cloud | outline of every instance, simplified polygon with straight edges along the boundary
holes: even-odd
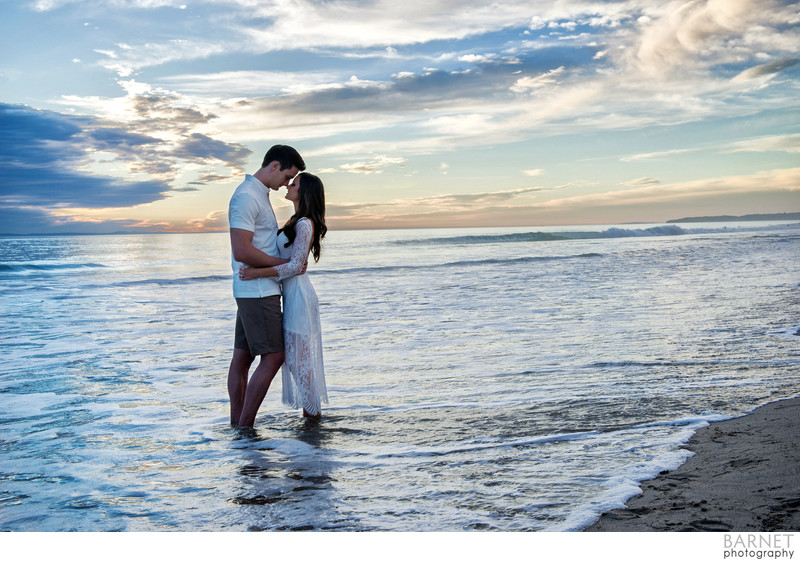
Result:
[[[511,88],[512,91],[517,92],[523,92],[540,89],[549,86],[557,85],[557,77],[564,72],[565,68],[564,66],[560,66],[560,67],[534,77],[523,77],[517,80]]]
[[[210,30],[199,26],[181,28],[180,38],[133,43],[120,43],[95,50],[104,57],[99,64],[123,77],[130,77],[144,69],[179,61],[199,60],[217,56],[262,54],[285,50],[289,44],[295,50],[335,50],[338,56],[362,56],[365,50],[374,49],[369,55],[397,59],[399,46],[417,45],[444,39],[459,39],[513,27],[524,28],[528,23],[532,7],[529,2],[518,0],[494,4],[490,6],[476,0],[460,2],[456,11],[449,1],[407,2],[341,0],[321,3],[307,0],[280,1],[257,3],[247,0],[207,4],[203,9],[215,24]],[[171,3],[126,2],[114,2],[116,9],[129,11],[166,5]],[[69,0],[41,0],[41,10],[50,10],[73,2]],[[297,22],[302,22],[302,33],[298,33]]]
[[[127,82],[121,82],[123,86],[127,87],[132,94],[124,99],[133,124],[136,128],[149,134],[160,132],[169,131],[180,134],[187,134],[194,128],[208,123],[216,117],[211,113],[204,113],[188,103],[183,101],[180,96],[174,93],[151,88],[146,84]]]
[[[70,216],[60,217],[45,209],[34,207],[25,207],[6,205],[0,201],[0,234],[22,235],[39,234],[65,234],[69,233],[84,234],[108,234],[122,232],[147,232],[159,230],[157,228],[142,226],[140,222],[133,220],[113,220],[95,221],[81,220]]]
[[[361,161],[343,164],[335,168],[328,168],[319,170],[319,173],[334,173],[343,172],[361,174],[379,174],[384,172],[388,167],[397,166],[401,166],[406,162],[406,158],[395,157],[391,157],[384,155],[374,156],[370,161]]]
[[[121,97],[100,99],[69,96],[63,103],[73,109],[91,110],[98,114],[93,124],[88,125],[86,134],[96,139],[94,146],[99,151],[110,152],[126,163],[128,171],[157,177],[166,181],[173,181],[186,165],[202,168],[197,175],[218,175],[220,165],[238,174],[245,166],[252,151],[239,142],[227,142],[213,137],[219,134],[219,129],[211,124],[219,118],[212,112],[215,108],[225,110],[226,105],[244,111],[250,106],[238,100],[229,104],[220,104],[217,99],[198,104],[196,99],[133,80],[118,81],[127,93]],[[105,138],[112,141],[110,146],[102,146]]]
[[[418,198],[411,203],[405,200],[404,204],[417,204],[438,206],[457,207],[469,206],[478,208],[488,205],[494,204],[500,201],[507,201],[519,198],[528,194],[561,189],[566,188],[566,185],[551,187],[543,187],[539,186],[510,190],[478,193],[460,194],[447,194],[431,197]]]
[[[326,213],[330,216],[338,218],[362,215],[365,210],[384,206],[379,203],[353,203],[337,204],[326,204]]]
[[[538,116],[528,117],[533,112],[554,113],[557,100],[575,100],[574,96],[549,97],[534,106],[528,96],[520,97],[510,90],[521,78],[520,72],[541,75],[553,61],[553,57],[568,56],[566,51],[549,51],[532,56],[481,63],[467,70],[450,71],[438,69],[398,73],[385,82],[342,81],[335,87],[331,84],[323,91],[309,91],[296,95],[282,95],[251,98],[247,105],[216,106],[216,127],[241,141],[275,137],[289,128],[294,138],[319,138],[360,131],[366,139],[370,133],[382,139],[392,136],[382,132],[396,126],[418,131],[421,150],[436,149],[453,149],[456,142],[464,141],[468,144],[495,142],[517,135],[542,119]],[[582,61],[589,63],[592,52],[579,54]],[[251,125],[254,120],[264,124],[257,132]],[[382,147],[379,152],[389,151],[390,147]]]
[[[743,196],[751,197],[755,200],[770,193],[778,194],[788,200],[800,191],[800,168],[790,168],[739,176],[718,177],[663,185],[654,185],[561,199],[543,203],[543,208],[556,209],[573,209],[591,207],[597,209],[616,207],[662,209],[677,205],[689,211],[699,201],[713,201],[721,210],[725,200]]]
[[[184,74],[160,77],[155,84],[178,90],[185,94],[195,94],[215,96],[220,92],[220,84],[225,84],[225,94],[229,97],[258,97],[287,94],[298,95],[311,92],[343,87],[341,74],[332,71],[295,73],[288,71],[266,71],[250,70],[248,71],[230,71],[201,74]]]
[[[373,227],[377,224],[384,228],[421,227],[432,224],[444,227],[473,226],[507,226],[561,224],[567,219],[573,224],[589,223],[605,224],[628,220],[633,215],[644,221],[658,222],[695,214],[699,209],[708,214],[736,214],[744,201],[756,212],[769,212],[769,208],[796,200],[800,187],[800,168],[789,168],[747,175],[720,177],[662,185],[651,183],[636,187],[542,201],[521,201],[514,195],[522,190],[462,196],[447,195],[412,200],[394,201],[389,205],[372,205],[356,206],[346,215],[331,212],[329,223],[340,228],[354,228]]]
[[[78,218],[85,209],[127,208],[163,200],[172,192],[197,189],[183,185],[174,190],[169,181],[145,177],[172,177],[179,162],[199,164],[199,170],[216,161],[231,169],[244,166],[251,151],[242,145],[223,142],[198,133],[175,136],[191,129],[191,123],[206,123],[204,114],[188,109],[166,109],[163,97],[153,96],[154,106],[141,109],[141,98],[135,101],[142,119],[133,123],[113,124],[103,119],[85,116],[73,116],[16,105],[0,104],[0,212],[3,221],[2,232],[12,232],[16,228],[26,228],[31,231],[109,232],[141,226],[137,221],[111,221],[104,225]],[[155,133],[159,126],[167,127],[171,141],[135,131],[140,129]],[[162,119],[163,114],[186,118],[186,122],[166,124]],[[88,171],[98,165],[108,167],[108,175]],[[201,175],[206,182],[222,176],[207,173]],[[114,169],[120,165],[127,167],[126,171]],[[145,226],[143,230],[152,230],[154,226]],[[142,180],[130,179],[138,174]]]
[[[631,162],[643,160],[664,159],[675,155],[695,151],[691,149],[674,149],[664,151],[645,153],[636,154],[620,157],[620,162]]]
[[[661,183],[660,180],[648,177],[640,177],[642,178],[637,178],[623,183],[623,185],[636,187],[641,186],[657,185]]]
[[[241,168],[245,167],[247,157],[253,152],[241,144],[231,144],[216,140],[202,134],[195,133],[180,142],[177,148],[172,151],[172,155],[185,160],[218,160],[230,165]]]
[[[458,2],[458,9],[454,11],[452,2],[443,1],[421,2],[395,2],[387,0],[371,2],[344,1],[327,3],[298,0],[293,2],[271,4],[251,9],[253,19],[272,22],[266,29],[245,26],[239,31],[263,52],[281,48],[286,38],[291,38],[293,46],[300,48],[335,47],[359,48],[410,45],[445,39],[459,39],[513,26],[522,28],[530,22],[531,2],[511,1],[488,5],[476,0]],[[295,21],[303,21],[303,34],[296,33]]]
[[[230,181],[233,177],[229,175],[210,174],[206,174],[199,177],[197,181],[190,182],[190,184],[195,184],[202,185],[215,182],[222,181]]]
[[[492,210],[498,205],[524,206],[529,203],[531,194],[558,190],[570,187],[568,185],[548,186],[538,186],[500,191],[473,193],[452,193],[408,199],[397,199],[383,203],[343,203],[327,206],[328,215],[335,220],[347,219],[354,220],[364,219],[371,220],[392,219],[397,216],[409,216],[417,214],[426,216],[441,213],[459,214],[470,213],[481,213],[485,210],[488,215],[492,215]]]
[[[778,44],[770,45],[771,39],[780,34],[779,27],[792,17],[792,7],[768,0],[710,0],[687,2],[679,0],[663,4],[646,11],[647,17],[641,19],[641,31],[635,51],[630,52],[639,68],[647,75],[656,77],[677,72],[684,75],[719,64],[741,62],[742,57],[762,49],[766,52],[773,51]]]
[[[96,50],[97,53],[106,56],[106,60],[100,62],[101,66],[116,73],[119,77],[130,77],[142,69],[161,65],[177,61],[203,59],[215,55],[222,55],[238,48],[229,42],[210,42],[199,37],[198,40],[172,39],[164,43],[148,43],[137,45],[117,44],[117,50]]]
[[[113,2],[115,7],[120,8],[155,8],[169,6],[174,6],[177,4],[172,0],[117,0]],[[87,2],[84,0],[36,0],[32,3],[35,10],[40,11],[48,11],[55,10],[70,4],[95,4],[100,2]]]
[[[458,60],[465,62],[474,63],[482,63],[486,62],[491,61],[497,58],[497,55],[493,53],[489,54],[466,54],[458,57]]]
[[[146,181],[134,182],[82,173],[74,169],[77,163],[95,143],[128,147],[130,142],[149,143],[142,136],[96,132],[88,137],[82,137],[82,130],[93,123],[87,118],[73,118],[50,112],[38,111],[22,106],[0,104],[0,203],[26,205],[101,207],[122,207],[146,203],[162,199],[170,186],[160,181]]]
[[[342,0],[324,3],[305,0],[254,3],[249,0],[241,0],[208,5],[207,9],[216,24],[213,29],[198,28],[193,33],[191,27],[182,28],[181,38],[135,44],[118,43],[111,48],[96,49],[103,56],[102,65],[124,77],[131,76],[144,69],[173,62],[206,59],[217,56],[264,54],[287,50],[316,52],[339,57],[399,59],[400,47],[424,51],[427,45],[442,41],[460,41],[485,34],[528,29],[537,19],[556,32],[582,27],[593,30],[612,29],[631,16],[626,11],[638,11],[637,3],[620,3],[569,1],[555,4],[544,0],[511,0],[488,5],[480,0],[468,0],[454,4],[447,0],[435,0],[428,2],[409,2]],[[478,62],[492,55],[462,53],[462,61]],[[119,9],[142,8],[141,3],[116,3]],[[302,22],[302,33],[297,33],[297,22]],[[405,53],[405,57],[418,58],[418,54]],[[209,33],[218,29],[224,33]]]
[[[508,42],[506,50],[455,53],[450,57],[470,66],[458,68],[393,72],[391,78],[350,85],[345,78],[324,83],[324,90],[305,89],[296,95],[283,94],[255,97],[247,108],[220,108],[218,125],[234,138],[254,139],[250,124],[255,115],[264,125],[261,138],[274,136],[290,126],[295,139],[330,138],[338,134],[359,132],[363,144],[373,143],[373,151],[397,154],[432,153],[465,147],[518,141],[551,134],[564,134],[587,130],[615,130],[678,124],[763,110],[769,98],[755,99],[730,80],[731,67],[740,66],[757,55],[738,34],[746,34],[758,43],[780,45],[781,30],[774,15],[753,14],[753,4],[744,0],[732,0],[733,8],[712,0],[689,4],[591,3],[535,4],[530,7],[545,23],[546,31],[566,29],[576,23],[578,30],[591,30],[594,43],[557,47],[545,40]],[[773,102],[779,106],[788,104],[786,93],[776,92]],[[738,44],[738,53],[732,57],[724,46]],[[414,141],[404,141],[400,130],[417,136]],[[662,59],[660,45],[668,46]],[[362,16],[369,19],[370,7]],[[607,54],[597,60],[598,51]],[[744,12],[753,17],[742,19]]]
[[[765,76],[770,76],[778,73],[799,63],[800,63],[800,59],[794,58],[790,58],[754,66],[743,71],[732,80],[737,81],[743,81],[750,80]]]
[[[93,147],[98,150],[106,150],[116,152],[120,154],[133,153],[139,148],[145,145],[160,144],[160,140],[148,135],[133,133],[123,130],[108,128],[87,129],[87,136],[91,138]]]
[[[182,231],[189,232],[206,232],[227,231],[229,227],[227,209],[210,212],[203,218],[190,220],[180,225],[171,227],[169,231],[178,232]]]
[[[720,145],[715,149],[722,153],[751,152],[764,152],[771,151],[793,153],[800,153],[800,134],[787,134],[785,135],[771,135]],[[702,149],[688,149],[677,149],[655,152],[628,155],[618,158],[622,162],[633,162],[645,160],[665,160],[676,155],[696,152]]]
[[[768,136],[737,142],[731,145],[730,152],[756,152],[777,151],[791,153],[800,153],[800,134],[789,134],[787,135],[780,135]]]
[[[363,140],[376,139],[378,153],[388,152],[394,142],[405,150],[404,156],[419,150],[445,151],[464,146],[508,142],[547,134],[592,129],[618,129],[684,122],[756,110],[757,101],[735,95],[739,85],[731,89],[730,70],[751,63],[758,51],[783,60],[798,46],[781,32],[791,8],[770,2],[770,10],[757,10],[755,0],[701,0],[686,2],[514,1],[486,5],[476,0],[460,2],[455,10],[451,2],[400,3],[385,1],[320,3],[303,0],[256,5],[244,0],[207,6],[219,28],[252,39],[233,42],[220,36],[203,37],[186,28],[180,42],[115,45],[103,64],[122,65],[136,72],[174,60],[218,59],[217,55],[281,53],[275,60],[327,60],[323,71],[284,69],[278,64],[274,70],[234,70],[209,74],[181,74],[155,78],[158,84],[179,90],[181,94],[160,92],[154,87],[139,97],[141,134],[179,122],[186,126],[179,134],[199,133],[214,137],[210,124],[238,144],[283,136],[290,130],[293,139],[329,138],[342,133],[360,133]],[[464,39],[491,33],[503,37],[481,51]],[[371,61],[359,79],[346,61],[361,57]],[[194,115],[157,115],[161,109],[175,110],[182,103],[198,112]],[[421,137],[420,147],[397,140],[399,130]],[[526,29],[542,33],[536,40],[520,40],[519,32]],[[374,70],[381,61],[391,62],[385,76]],[[560,33],[572,30],[578,34],[570,42]],[[122,3],[120,8],[141,8],[147,4]],[[441,40],[455,48],[442,54]],[[303,20],[303,34],[298,34],[294,22]],[[147,127],[146,109],[154,110]],[[777,66],[760,68],[759,72],[770,72]]]

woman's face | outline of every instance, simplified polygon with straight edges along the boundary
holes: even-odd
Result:
[[[299,177],[295,177],[291,183],[287,187],[287,193],[285,198],[290,201],[295,202],[299,201],[299,189],[300,181]]]

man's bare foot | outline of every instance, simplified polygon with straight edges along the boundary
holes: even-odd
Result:
[[[239,426],[234,426],[235,433],[234,440],[253,439],[258,437],[257,431],[252,427]]]
[[[310,414],[307,410],[303,409],[303,416],[311,420],[317,420],[321,419],[321,412],[314,415],[315,414]]]

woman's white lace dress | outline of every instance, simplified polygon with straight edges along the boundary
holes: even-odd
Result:
[[[291,246],[285,247],[288,239],[282,231],[277,239],[280,258],[289,259],[288,263],[275,267],[282,282],[283,306],[283,326],[285,345],[285,361],[282,369],[283,389],[283,402],[295,408],[302,408],[312,416],[321,413],[321,402],[329,403],[324,374],[320,317],[317,294],[306,274],[297,276],[309,255],[314,227],[309,219],[303,218],[296,223],[296,237]]]

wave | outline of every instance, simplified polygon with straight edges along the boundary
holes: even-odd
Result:
[[[461,267],[496,265],[521,264],[534,262],[558,260],[603,257],[603,254],[595,253],[587,253],[578,255],[556,256],[523,257],[508,259],[494,259],[459,261],[439,264],[423,265],[407,265],[363,267],[340,269],[317,269],[308,272],[310,276],[323,275],[335,275],[359,273],[376,273]],[[230,274],[175,278],[150,278],[115,282],[110,284],[91,284],[82,286],[82,288],[94,288],[110,286],[119,287],[127,287],[145,285],[172,286],[181,285],[188,285],[206,282],[229,282],[232,278]]]
[[[483,441],[477,440],[446,445],[422,446],[407,445],[397,447],[391,451],[377,453],[374,457],[379,459],[394,458],[413,458],[432,457],[475,452],[481,450],[491,449],[528,447],[555,442],[582,440],[598,435],[600,431],[592,430],[590,431],[581,431],[544,435],[540,436],[505,439],[490,438]]]
[[[588,231],[530,232],[506,234],[484,234],[422,239],[398,240],[390,242],[397,245],[425,245],[448,244],[461,245],[499,243],[524,243],[556,241],[606,239],[645,237],[663,237],[699,234],[718,234],[735,232],[764,232],[764,236],[770,236],[769,232],[776,230],[776,225],[766,226],[738,227],[724,226],[709,228],[698,228],[686,229],[672,224],[655,226],[644,228],[630,228],[614,227],[601,231]],[[786,231],[798,229],[796,224],[780,226],[781,234],[771,234],[781,241],[785,236]]]
[[[589,369],[600,368],[648,367],[700,366],[729,365],[752,365],[775,366],[790,366],[800,364],[800,360],[704,360],[670,361],[667,360],[663,361],[607,361],[597,362],[584,366]]]
[[[170,279],[164,278],[158,278],[144,279],[116,282],[111,284],[111,286],[120,287],[138,286],[152,284],[163,286],[188,285],[204,282],[208,282],[231,281],[232,277],[229,273],[228,275],[213,275],[194,277],[187,277]],[[95,285],[87,285],[82,288],[92,288],[110,286],[105,284],[99,284]]]
[[[490,449],[533,447],[548,443],[597,439],[606,440],[617,435],[637,433],[650,428],[660,427],[675,428],[688,428],[693,432],[711,423],[731,419],[731,415],[710,413],[643,423],[606,430],[601,429],[555,433],[513,438],[488,437],[449,443],[445,445],[411,445],[395,446],[389,451],[376,451],[372,456],[377,459],[396,458],[415,458],[443,456],[473,452]],[[639,449],[653,446],[653,444],[638,444]],[[683,438],[677,437],[674,443],[679,444]]]
[[[434,244],[474,244],[531,242],[618,238],[638,237],[671,236],[684,235],[691,232],[677,226],[668,225],[639,229],[613,228],[598,232],[594,231],[559,232],[557,233],[539,232],[515,233],[511,234],[496,234],[470,235],[419,240],[398,240],[391,243],[399,245]]]
[[[349,268],[345,269],[324,269],[311,271],[308,273],[312,275],[319,274],[344,274],[368,272],[391,272],[411,270],[444,268],[478,266],[495,265],[522,264],[536,262],[570,259],[578,259],[604,257],[602,253],[584,253],[583,254],[556,256],[545,256],[523,257],[507,259],[498,259],[468,260],[425,265],[405,265]]]
[[[0,273],[9,272],[23,273],[41,271],[61,271],[73,269],[98,268],[105,268],[105,265],[93,263],[0,263]]]

